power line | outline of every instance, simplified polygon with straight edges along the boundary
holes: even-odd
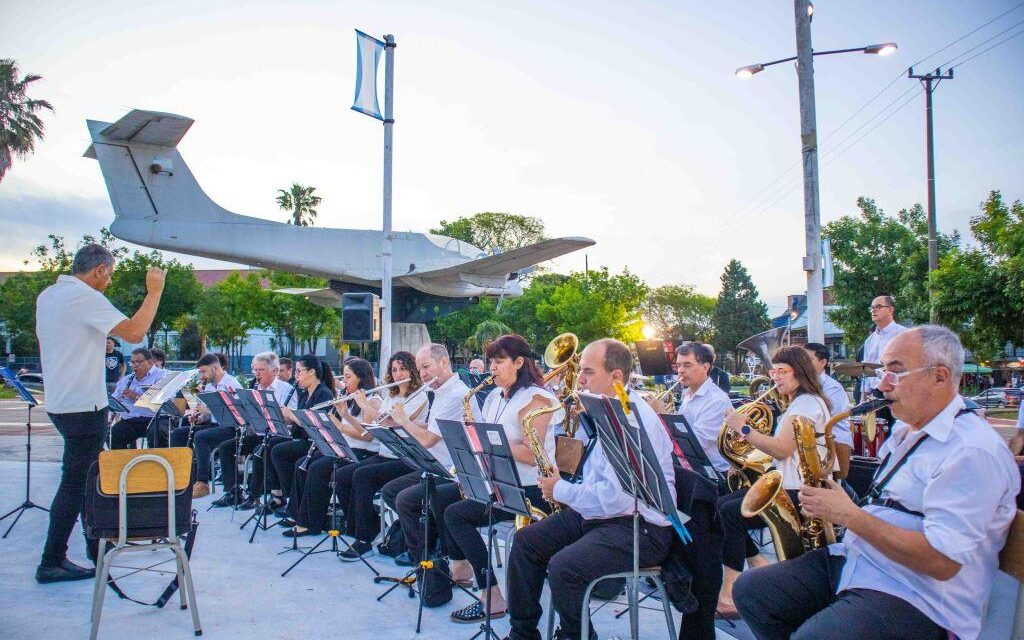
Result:
[[[999,32],[961,53],[940,66],[940,68],[947,68],[955,64],[957,59],[967,54],[972,52],[1008,32],[1024,24],[1024,19]]]
[[[993,18],[987,22],[974,29],[918,61],[909,66],[916,66],[941,52],[946,50],[970,36],[1016,10],[1024,6],[1024,2],[1022,2]],[[898,78],[903,76],[901,74]]]
[[[989,47],[964,60],[961,61],[956,64],[957,67],[961,67],[972,60],[1005,43],[1006,42],[1024,34],[1024,30],[1022,30]]]

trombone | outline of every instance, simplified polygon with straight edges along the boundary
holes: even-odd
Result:
[[[397,386],[408,381],[405,380],[380,385],[366,390],[357,390],[356,392],[350,393],[332,400],[323,402],[308,408],[310,410],[318,411],[337,404],[348,401],[361,391],[368,395],[374,393],[378,393],[386,389]]]

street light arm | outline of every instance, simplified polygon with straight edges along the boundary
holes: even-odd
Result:
[[[886,47],[892,47],[887,52],[893,51],[896,47],[896,43],[888,43],[880,45],[869,45],[861,47],[850,48],[822,51],[813,51],[812,56],[820,56],[858,52],[879,54]],[[748,77],[762,70],[767,67],[796,60],[798,56],[792,56],[764,63],[759,63],[742,67],[737,70],[737,75],[742,75]],[[745,75],[740,73],[744,71],[748,72]]]

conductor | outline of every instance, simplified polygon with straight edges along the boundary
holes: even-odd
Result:
[[[61,275],[38,296],[36,311],[36,331],[40,347],[41,366],[45,379],[45,406],[48,416],[64,440],[61,480],[50,509],[50,521],[41,561],[36,572],[36,582],[47,583],[94,578],[95,569],[78,566],[67,559],[68,539],[83,506],[88,468],[97,458],[102,446],[108,401],[103,372],[106,335],[114,335],[130,343],[142,342],[152,324],[164,285],[165,271],[151,267],[146,274],[147,295],[133,317],[128,318],[113,306],[103,293],[110,284],[115,262],[114,256],[103,246],[93,243],[84,246],[75,254],[71,275]]]

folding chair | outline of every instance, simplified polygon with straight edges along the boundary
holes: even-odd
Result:
[[[1000,563],[999,568],[1019,582],[1019,590],[1015,606],[1012,639],[1019,640],[1024,637],[1024,511],[1018,510],[1009,532],[1006,543],[999,557]]]
[[[194,479],[191,448],[158,448],[142,450],[115,450],[102,452],[90,473],[91,484],[94,488],[87,501],[86,524],[87,536],[100,540],[91,621],[91,640],[96,640],[108,580],[114,559],[122,553],[166,548],[174,552],[181,609],[190,608],[195,636],[202,635],[189,561],[179,536],[191,532],[191,492]],[[166,496],[165,510],[159,506]],[[116,530],[113,513],[116,509]]]
[[[640,607],[638,594],[639,588],[634,592],[630,584],[633,580],[633,571],[608,574],[597,578],[589,583],[585,592],[582,608],[581,640],[588,640],[590,632],[590,603],[593,590],[603,580],[623,578],[627,580],[627,592],[632,637],[638,637],[639,613]],[[640,569],[637,576],[640,581],[647,579],[653,582],[658,593],[666,620],[667,633],[669,640],[676,640],[676,634],[670,600],[661,577],[661,566],[654,566]],[[553,640],[555,633],[555,613],[553,593],[549,595],[547,633],[546,640]]]

